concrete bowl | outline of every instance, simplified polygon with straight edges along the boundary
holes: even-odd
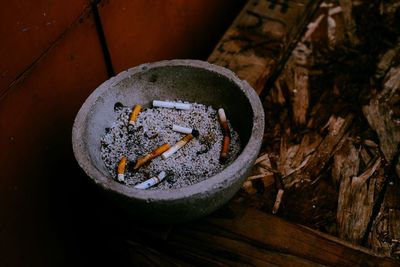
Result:
[[[204,216],[214,211],[227,202],[238,191],[249,172],[258,154],[261,145],[264,128],[264,112],[258,96],[248,83],[239,79],[235,74],[228,69],[197,60],[171,60],[140,65],[123,72],[101,84],[87,99],[82,106],[75,119],[72,134],[72,141],[75,158],[88,177],[116,202],[139,220],[150,221],[161,223],[183,222]],[[239,133],[242,145],[242,150],[239,156],[229,165],[219,173],[199,183],[179,189],[165,190],[140,190],[119,183],[110,176],[101,158],[100,151],[100,140],[105,131],[116,119],[114,108],[116,101],[128,106],[139,104],[149,107],[153,99],[163,99],[188,101],[211,105],[215,108],[223,107],[234,129]]]

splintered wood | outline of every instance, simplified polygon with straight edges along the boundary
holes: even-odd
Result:
[[[365,246],[385,255],[400,259],[400,188],[399,184],[400,166],[400,59],[400,31],[398,27],[400,6],[396,1],[364,1],[341,0],[323,2],[294,49],[282,72],[264,100],[264,107],[267,119],[263,148],[250,176],[244,184],[242,192],[236,196],[235,201],[248,203],[259,209],[337,236],[354,244]],[[247,57],[253,64],[244,64],[246,70],[239,68],[239,75],[266,62]],[[258,80],[249,75],[245,77],[258,89]],[[240,49],[237,43],[231,42],[231,49]],[[259,80],[262,75],[254,71]],[[231,67],[236,62],[231,62],[226,66]]]
[[[252,85],[259,94],[262,91],[266,82],[274,76],[279,64],[281,64],[293,43],[297,41],[298,35],[318,6],[318,1],[299,0],[295,1],[275,1],[250,0],[217,45],[214,51],[208,59],[209,62],[226,67],[234,71],[240,78],[244,79]]]

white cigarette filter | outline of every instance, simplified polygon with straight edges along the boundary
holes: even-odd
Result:
[[[199,135],[199,131],[195,129],[190,128],[177,125],[174,124],[172,128],[172,130],[178,132],[187,134],[191,134],[195,137],[198,137]]]
[[[153,107],[157,107],[172,108],[178,109],[187,110],[191,109],[191,104],[177,102],[161,101],[157,100],[153,100]]]
[[[165,171],[161,171],[157,177],[153,177],[141,183],[134,186],[134,188],[139,189],[146,189],[155,185],[161,182],[166,176],[166,175]]]
[[[221,109],[218,109],[218,113],[220,120],[222,123],[227,121],[225,112],[223,108],[219,108]]]
[[[184,137],[173,146],[166,151],[161,156],[164,160],[171,156],[173,154],[181,148],[193,138],[193,136],[192,134],[188,134]]]
[[[125,175],[123,174],[118,174],[117,178],[119,182],[123,182],[125,179]]]

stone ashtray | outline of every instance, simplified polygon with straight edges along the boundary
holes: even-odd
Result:
[[[258,96],[248,83],[239,79],[235,74],[228,69],[197,60],[171,60],[140,65],[123,72],[103,83],[90,95],[82,106],[75,119],[72,135],[72,141],[75,157],[81,167],[95,184],[99,186],[114,200],[139,220],[151,221],[161,223],[183,222],[204,216],[216,210],[228,201],[240,188],[250,171],[260,149],[264,130],[264,112]],[[176,99],[224,108],[233,127],[239,134],[243,150],[235,160],[220,172],[199,183],[178,189],[162,190],[141,190],[121,184],[111,177],[101,157],[101,138],[106,130],[116,119],[114,108],[115,103],[119,102],[127,106],[139,105],[150,106],[154,99]]]

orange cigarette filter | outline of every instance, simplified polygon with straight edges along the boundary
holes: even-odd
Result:
[[[123,156],[120,161],[118,165],[118,174],[123,174],[125,173],[125,169],[127,160],[127,157],[125,156]]]
[[[229,136],[224,136],[223,141],[222,147],[220,155],[220,160],[223,164],[226,160],[228,155],[229,150],[230,138]]]
[[[219,119],[223,134],[224,135],[223,142],[220,155],[220,161],[221,163],[225,163],[227,159],[229,150],[230,138],[230,130],[227,121],[225,112],[223,108],[220,108],[218,111]]]
[[[125,167],[126,169],[127,157],[125,156],[123,156],[120,161],[117,168],[118,180],[119,181],[124,181]]]
[[[194,136],[192,134],[188,134],[182,138],[179,142],[185,143],[185,144],[191,140],[191,138],[192,140]]]
[[[134,167],[134,170],[136,170],[142,166],[147,162],[151,160],[160,155],[170,148],[170,145],[166,143],[162,145],[144,156],[138,159]]]
[[[132,111],[131,114],[129,122],[129,124],[134,124],[134,122],[135,122],[137,118],[139,113],[140,113],[142,108],[141,105],[135,105],[135,106]]]

